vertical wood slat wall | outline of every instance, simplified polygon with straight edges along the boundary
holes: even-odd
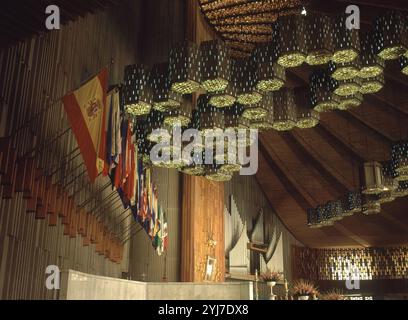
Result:
[[[90,185],[85,174],[81,176],[84,169],[81,157],[67,158],[73,160],[68,163],[64,160],[77,146],[71,131],[53,143],[45,143],[58,135],[69,126],[59,98],[76,88],[87,79],[100,71],[105,66],[109,66],[109,84],[121,83],[123,76],[123,71],[126,64],[134,63],[138,51],[136,38],[139,21],[137,14],[140,1],[127,1],[126,4],[111,10],[85,16],[57,31],[49,32],[0,52],[0,137],[13,135],[13,142],[19,157],[26,154],[36,145],[42,147],[31,153],[37,160],[37,165],[42,165],[48,174],[62,164],[61,170],[54,176],[54,182],[59,182],[67,187],[67,191],[75,195],[75,201],[77,205],[92,197],[106,183],[107,179],[98,179],[94,185]],[[83,247],[82,240],[78,235],[74,240],[63,235],[63,227],[60,223],[55,227],[48,227],[48,220],[35,220],[32,215],[26,213],[24,201],[21,194],[15,193],[11,200],[2,199],[3,187],[0,191],[0,299],[46,299],[56,298],[56,293],[45,289],[45,270],[48,265],[57,265],[62,269],[72,268],[79,271],[108,276],[120,277],[123,271],[127,271],[128,263],[126,251],[121,265],[115,264],[96,253],[94,246]],[[115,231],[119,233],[131,222],[129,217],[118,227],[118,217],[124,210],[111,202],[103,202],[112,191],[106,190],[96,195],[86,208],[91,209],[103,204],[95,213],[109,225],[116,225]],[[31,119],[35,119],[31,125],[15,134],[16,129],[21,127]],[[83,177],[70,184],[78,176]]]

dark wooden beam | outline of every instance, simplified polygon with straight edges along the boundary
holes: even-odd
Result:
[[[380,131],[374,126],[370,125],[368,122],[364,121],[361,116],[355,114],[355,112],[351,111],[347,112],[339,111],[334,111],[338,116],[342,117],[351,123],[357,126],[362,128],[362,130],[375,139],[377,139],[391,147],[393,142],[393,139],[387,134]]]
[[[326,124],[320,121],[319,125],[313,129],[323,138],[335,149],[346,158],[349,157],[355,162],[362,165],[365,161],[364,157],[353,147],[353,145],[347,142],[341,137],[334,132],[329,129]]]
[[[323,161],[311,147],[306,145],[306,142],[297,134],[293,132],[284,132],[279,134],[285,141],[289,147],[298,157],[302,161],[310,164],[316,169],[317,174],[313,175],[320,180],[323,178],[329,184],[333,186],[333,187],[338,193],[335,198],[350,191],[354,189],[354,186],[345,181],[338,173],[334,172],[332,168],[329,167],[325,161]]]
[[[280,160],[276,156],[273,150],[265,146],[264,138],[260,135],[259,147],[259,151],[266,160],[268,165],[277,177],[288,193],[298,204],[305,212],[309,208],[317,206],[318,202],[313,199],[308,193],[304,192],[303,188],[300,187],[296,181],[296,178],[291,175],[282,165]]]

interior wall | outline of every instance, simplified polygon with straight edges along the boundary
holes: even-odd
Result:
[[[224,184],[210,181],[202,177],[183,175],[183,182],[182,222],[181,235],[181,281],[186,282],[202,282],[206,280],[214,282],[223,282],[225,278],[224,232],[224,215],[223,211],[224,203]],[[206,278],[208,258],[215,259],[215,263],[210,274],[210,278]]]
[[[302,246],[285,227],[281,222],[271,207],[256,180],[255,176],[245,176],[235,175],[231,181],[225,184],[225,207],[227,219],[236,220],[231,214],[230,202],[233,198],[237,210],[239,214],[239,218],[246,227],[245,231],[249,237],[261,209],[263,210],[264,219],[266,227],[265,234],[268,235],[268,230],[276,226],[276,230],[280,233],[280,238],[277,244],[275,252],[267,264],[261,264],[261,273],[267,269],[283,272],[287,280],[291,282],[292,278],[291,261],[291,249],[294,244]],[[239,252],[233,252],[237,256],[248,257],[248,251],[247,246],[239,246]],[[232,237],[232,228],[226,228],[225,233],[226,238]],[[229,224],[226,221],[226,226]]]
[[[127,0],[113,9],[82,17],[56,31],[48,32],[0,52],[0,125],[0,137],[12,135],[16,129],[29,122],[31,125],[14,137],[19,158],[31,150],[36,141],[47,146],[30,152],[39,166],[56,168],[67,155],[77,146],[71,131],[52,144],[46,141],[60,133],[68,124],[60,99],[68,92],[76,88],[85,80],[107,65],[109,73],[109,84],[116,84],[122,82],[124,65],[136,62],[138,51],[136,45],[139,26],[140,1]],[[4,191],[3,186],[0,190],[0,299],[53,299],[58,293],[45,289],[46,269],[47,265],[56,265],[61,269],[71,269],[104,276],[119,277],[128,270],[127,245],[121,265],[114,263],[95,252],[95,245],[84,246],[79,234],[72,238],[63,235],[64,229],[60,218],[56,227],[50,227],[48,219],[36,220],[32,214],[26,213],[26,203],[21,193],[14,193],[11,199],[3,199]],[[102,179],[93,185],[87,185],[86,175],[82,175],[82,179],[75,180],[81,170],[74,169],[83,160],[79,157],[58,174],[53,176],[53,183],[61,183],[73,196],[77,205],[90,197],[102,185]],[[112,226],[118,216],[122,214],[123,208],[106,205],[95,213]],[[91,201],[90,207],[97,205],[110,192],[106,191]],[[124,219],[121,225],[115,225],[116,232],[126,229],[131,219]],[[85,185],[80,193],[74,192]],[[45,113],[41,113],[45,107],[49,107]],[[72,178],[76,182],[68,184]]]
[[[158,186],[159,200],[167,215],[168,223],[169,245],[168,251],[159,257],[155,252],[147,235],[142,230],[132,238],[129,259],[129,279],[152,282],[165,281],[180,281],[180,255],[181,197],[180,175],[177,170],[170,170],[153,167],[153,181]],[[171,48],[184,40],[186,35],[186,1],[180,0],[156,0],[154,1],[143,1],[141,9],[143,13],[140,18],[141,28],[139,32],[138,46],[139,50],[139,62],[150,67],[156,63],[167,62]]]
[[[153,168],[153,182],[158,186],[158,197],[160,205],[164,208],[167,218],[169,242],[168,250],[160,256],[157,253],[152,246],[150,239],[143,230],[135,234],[130,243],[129,268],[129,278],[133,280],[151,282],[169,281],[174,282],[180,281],[180,226],[181,216],[180,199],[181,189],[179,175],[178,171],[158,168]],[[134,225],[133,233],[137,232]]]

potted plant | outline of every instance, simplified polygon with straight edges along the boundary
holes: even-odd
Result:
[[[262,273],[260,277],[261,277],[262,281],[266,282],[269,285],[267,286],[272,286],[272,287],[276,285],[276,282],[278,282],[282,280],[282,276],[280,272],[273,271],[269,270],[265,271],[267,272]]]
[[[267,272],[262,273],[260,277],[262,281],[266,282],[266,283],[270,288],[270,300],[275,300],[276,297],[273,292],[273,288],[276,284],[278,282],[282,280],[282,276],[280,272],[273,271],[269,270],[265,271]]]
[[[297,297],[298,300],[309,300],[311,296],[315,296],[319,293],[316,287],[312,282],[305,280],[301,279],[301,280],[296,281],[293,286],[293,295]]]
[[[341,290],[337,289],[335,289],[330,291],[329,291],[319,296],[319,299],[322,300],[344,300],[344,295]]]

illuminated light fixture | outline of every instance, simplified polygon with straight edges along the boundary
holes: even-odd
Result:
[[[361,90],[362,86],[362,82],[360,78],[353,78],[355,79],[345,80],[335,80],[336,82],[336,86],[334,90],[334,94],[339,95],[337,96],[343,97],[357,94]]]
[[[318,215],[318,211],[317,210],[313,208],[308,208],[307,211],[308,226],[311,228],[320,228],[323,226],[321,216]]]
[[[193,154],[191,162],[187,162],[184,167],[182,167],[180,171],[188,175],[199,176],[203,176],[205,173],[205,167],[203,164],[203,154]]]
[[[198,130],[199,130],[203,138],[210,137],[217,138],[218,132],[222,132],[224,128],[224,116],[222,111],[209,104],[209,95],[200,95],[197,101],[197,108],[194,114],[193,123],[193,127]]]
[[[128,115],[135,117],[135,116],[146,115],[150,113],[152,106],[152,94],[151,90],[149,86],[149,72],[147,68],[141,65],[129,65],[125,67],[125,74],[123,90],[123,99],[125,111]]]
[[[233,85],[237,91],[237,102],[243,105],[253,105],[258,103],[261,101],[262,97],[261,93],[256,89],[256,74],[255,63],[250,59],[241,59],[237,60],[232,60],[232,77]]]
[[[169,75],[169,63],[161,63],[153,66],[151,73],[151,84],[153,95],[153,109],[158,110],[156,111],[164,112],[175,109],[180,108],[182,101],[182,96],[170,90]]]
[[[325,226],[330,226],[334,225],[334,221],[332,219],[332,214],[326,205],[320,205],[316,208],[317,214],[320,218],[321,217],[322,224]]]
[[[305,7],[303,7],[301,13],[302,15],[306,16],[307,15],[307,11]]]
[[[163,168],[172,169],[179,169],[183,168],[186,164],[187,162],[188,161],[182,158],[182,154],[176,156],[175,151],[174,153],[174,148],[170,146],[170,147],[166,148],[162,148],[161,153],[162,151],[162,157],[164,157],[164,160],[156,160],[158,161],[153,160],[152,163],[154,166]]]
[[[398,181],[408,181],[408,142],[404,141],[403,141],[395,143],[392,147],[392,151],[391,154],[393,166],[397,174],[398,174],[395,179]]]
[[[381,194],[379,201],[381,204],[394,201],[395,199],[394,193],[398,188],[398,183],[395,179],[396,175],[397,175],[393,167],[393,163],[390,161],[382,163],[382,165],[383,185],[384,185],[383,191]]]
[[[385,66],[385,61],[380,57],[376,54],[375,49],[374,35],[370,33],[362,36],[361,43],[361,51],[360,56],[361,68],[359,72],[359,78],[371,78],[376,77],[383,74]]]
[[[338,63],[345,63],[350,62],[354,60],[358,57],[360,50],[360,45],[359,30],[355,29],[348,29],[346,25],[347,15],[341,15],[336,17],[334,21],[333,35],[334,47],[333,62]]]
[[[373,161],[371,162],[365,162],[361,171],[361,180],[363,184],[362,187],[362,193],[366,195],[377,195],[382,193],[384,189],[384,184],[382,172],[382,165],[378,162]]]
[[[286,80],[286,76],[285,69],[277,63],[276,48],[271,44],[273,43],[269,43],[264,45],[257,48],[254,53],[254,59],[257,66],[256,77],[257,80],[256,87],[258,91],[265,92],[279,91],[284,85]]]
[[[242,116],[247,119],[252,121],[260,119],[265,118],[267,115],[272,109],[274,105],[273,93],[265,93],[262,97],[259,103],[255,104],[247,105],[244,106],[244,110]]]
[[[353,60],[354,61],[343,63],[338,63],[330,62],[329,65],[329,71],[333,79],[341,81],[342,80],[349,80],[354,78],[358,76],[360,71],[361,64],[359,58],[357,58]]]
[[[172,110],[167,111],[164,115],[164,119],[163,123],[166,128],[170,129],[176,126],[187,127],[190,125],[192,117],[192,103],[186,99],[185,99],[181,105],[180,108]]]
[[[296,127],[304,129],[309,128],[315,127],[319,123],[320,117],[319,113],[312,109],[312,105],[310,103],[310,93],[308,89],[302,88],[295,88],[294,90],[295,102],[295,106],[297,114],[296,119]]]
[[[229,52],[225,43],[218,40],[214,40],[210,41],[201,42],[200,49],[200,61],[201,85],[208,93],[224,91],[230,82],[231,76],[231,65]]]
[[[361,105],[363,101],[363,95],[360,93],[356,93],[356,94],[348,96],[340,97],[338,107],[339,110],[349,110],[357,107]]]
[[[268,112],[265,116],[251,121],[250,126],[251,129],[256,129],[260,131],[266,131],[274,128],[274,123],[273,112]]]
[[[307,51],[306,47],[305,22],[304,17],[300,15],[288,15],[279,17],[275,23],[274,22],[273,43],[278,47],[278,64],[285,68],[291,68],[301,66],[305,60]]]
[[[220,171],[220,167],[216,165],[206,165],[205,172],[205,176],[207,180],[218,182],[226,182],[231,180],[232,179],[232,175],[233,174]]]
[[[398,186],[397,190],[395,190],[393,194],[395,198],[398,198],[408,196],[408,181],[400,181],[402,182],[398,182]]]
[[[337,109],[339,101],[339,97],[333,93],[336,85],[336,80],[332,79],[326,72],[321,71],[317,71],[312,74],[310,78],[310,96],[311,104],[314,110],[318,112],[324,112]]]
[[[237,99],[237,93],[235,87],[230,83],[229,83],[224,91],[220,91],[211,93],[210,99],[209,103],[215,107],[220,108],[226,108],[232,106],[233,106]]]
[[[222,111],[224,116],[224,126],[225,130],[232,129],[239,129],[244,124],[245,128],[247,127],[245,125],[242,120],[242,115],[244,111],[244,107],[242,105],[236,104],[230,107],[226,108],[225,107]]]
[[[381,58],[385,60],[392,60],[397,59],[408,52],[408,34],[406,18],[400,13],[394,12],[390,12],[377,18],[374,24],[376,35],[376,51]]]
[[[136,137],[137,143],[136,141],[138,152],[138,157],[142,162],[145,166],[151,166],[150,153],[151,149],[153,145],[151,142],[146,139],[146,125],[145,121],[138,121],[136,125]]]
[[[235,174],[233,173],[238,172],[242,169],[242,165],[238,163],[237,158],[237,152],[230,152],[226,149],[224,156],[224,164],[219,164],[219,171],[220,173],[231,174]],[[230,158],[236,160],[234,160],[230,162]]]
[[[314,14],[309,16],[305,18],[305,29],[307,52],[306,63],[310,65],[324,65],[328,63],[332,59],[334,50],[333,36],[332,32],[333,28],[333,21],[330,17],[323,15],[318,14]]]
[[[297,120],[297,114],[293,89],[283,88],[282,90],[273,93],[273,105],[272,109],[273,123],[273,129],[280,131],[285,131],[293,129],[295,127]]]
[[[384,75],[382,74],[376,77],[363,79],[361,87],[359,91],[363,94],[371,94],[379,92],[383,87],[384,87],[385,83]]]
[[[347,194],[342,200],[343,216],[351,216],[356,213],[361,212],[362,208],[362,202],[361,193],[352,191],[352,192],[347,193]]]
[[[363,195],[363,199],[362,212],[365,215],[371,215],[378,214],[381,212],[380,195],[378,194],[369,194],[371,195],[365,194],[367,195]]]
[[[330,212],[332,222],[333,221],[338,221],[342,220],[344,216],[343,213],[342,202],[339,200],[331,200],[333,201],[329,201],[326,205],[328,211],[329,210]]]
[[[406,57],[401,57],[400,60],[401,72],[406,75],[408,75],[408,58]]]
[[[147,134],[146,139],[151,142],[157,143],[160,142],[161,134],[156,130],[161,129],[161,128],[163,124],[164,118],[163,114],[160,112],[156,110],[152,110],[150,114],[147,116],[146,123],[146,132]]]
[[[171,88],[171,90],[182,95],[189,94],[196,92],[200,89],[199,64],[199,50],[196,44],[189,42],[185,42],[171,49],[170,53],[169,68],[169,77]]]

